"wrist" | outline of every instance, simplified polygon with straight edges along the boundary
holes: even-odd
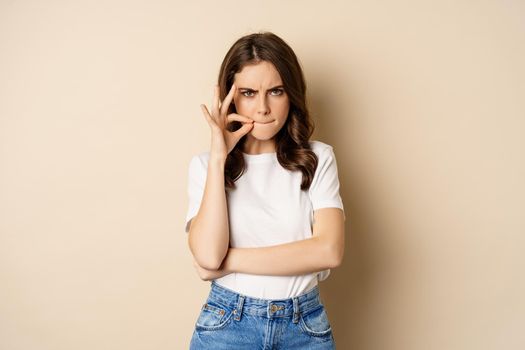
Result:
[[[209,162],[212,166],[216,166],[222,168],[224,168],[226,161],[226,157],[218,155],[210,154]]]

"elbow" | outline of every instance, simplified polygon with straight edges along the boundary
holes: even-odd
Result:
[[[216,259],[217,260],[213,260],[208,263],[205,268],[209,270],[215,271],[219,270],[222,264],[222,260]]]
[[[207,270],[216,271],[220,269],[222,262],[222,258],[221,260],[217,259],[210,259],[209,257],[205,258],[197,254],[196,256],[195,254],[195,259],[198,264],[198,265]]]
[[[194,257],[193,264],[196,269],[198,275],[201,280],[206,281],[213,279],[214,272],[209,270],[205,269],[199,265],[196,259]]]
[[[338,257],[334,258],[330,267],[331,268],[335,268],[339,267],[342,263],[342,257]]]
[[[195,260],[199,266],[207,270],[214,270],[214,271],[219,269],[225,256],[217,252],[212,251],[209,246],[205,245],[200,245],[195,242],[190,231],[188,242],[189,248]]]
[[[212,279],[208,274],[199,274],[199,278],[203,281],[208,281]]]
[[[327,260],[329,261],[329,265],[328,268],[336,268],[340,266],[341,265],[343,261],[344,251],[343,247],[338,247],[340,246],[333,247],[333,246],[328,248],[328,256]]]
[[[206,251],[201,250],[192,248],[190,244],[190,250],[193,256],[196,263],[201,267],[207,270],[217,271],[221,267],[223,258],[219,259],[212,256]]]

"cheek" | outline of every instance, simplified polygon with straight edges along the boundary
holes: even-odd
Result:
[[[286,99],[285,101],[277,101],[273,104],[272,109],[274,111],[283,116],[286,116],[288,113],[289,107],[289,103]]]
[[[235,100],[235,105],[238,112],[242,114],[242,112],[251,112],[254,104],[248,99],[244,99],[240,98],[240,99]]]

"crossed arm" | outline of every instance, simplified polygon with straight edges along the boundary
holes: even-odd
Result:
[[[323,208],[314,211],[314,222],[312,230],[312,237],[304,240],[271,246],[254,248],[234,248],[230,247],[220,267],[216,270],[208,270],[201,267],[194,261],[194,265],[201,279],[206,280],[215,279],[234,272],[254,274],[287,276],[292,275],[300,275],[336,267],[341,264],[344,253],[344,215],[342,210],[338,208]]]

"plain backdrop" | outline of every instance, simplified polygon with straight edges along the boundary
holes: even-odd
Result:
[[[187,169],[191,156],[210,149],[210,131],[198,104],[211,104],[220,64],[229,47],[241,36],[266,29],[282,37],[297,53],[308,82],[308,103],[317,126],[313,138],[334,146],[347,218],[345,260],[320,286],[338,349],[373,350],[492,350],[525,348],[525,259],[523,252],[525,241],[525,68],[525,3],[519,0],[369,1],[115,1],[0,1],[0,350],[186,349],[210,285],[195,274],[184,228],[187,205]]]

